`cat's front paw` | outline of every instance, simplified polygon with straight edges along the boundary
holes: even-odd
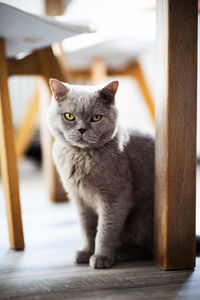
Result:
[[[82,250],[83,251],[77,251],[75,257],[75,263],[77,264],[88,263],[89,261],[90,255],[91,257],[91,253],[90,251],[86,251]]]
[[[95,269],[100,269],[109,268],[113,265],[114,261],[115,260],[106,256],[98,255],[92,255],[90,258],[90,266]]]

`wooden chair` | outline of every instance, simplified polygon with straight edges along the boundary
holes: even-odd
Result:
[[[8,86],[8,77],[14,75],[31,75],[42,76],[48,84],[50,77],[56,77],[63,81],[67,80],[66,76],[49,45],[53,42],[88,30],[84,26],[81,30],[80,26],[62,24],[48,19],[48,20],[24,12],[20,10],[2,3],[0,3],[0,97],[0,141],[1,174],[5,193],[9,233],[11,247],[15,249],[24,249],[23,229],[21,215],[20,201],[18,183],[18,176],[16,164],[15,137],[13,128]],[[42,125],[42,130],[45,135],[45,143],[43,143],[44,161],[45,171],[48,184],[50,197],[53,199],[63,198],[64,193],[51,158],[51,146],[52,140],[46,128],[46,125]],[[21,137],[25,134],[24,129],[19,129],[17,137],[16,147],[19,154],[23,143]],[[21,59],[17,59],[15,55],[25,51],[33,52]],[[49,100],[42,104],[42,111],[46,110]]]

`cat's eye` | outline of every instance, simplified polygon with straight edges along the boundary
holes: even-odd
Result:
[[[101,120],[102,119],[102,115],[94,115],[91,120],[93,122],[97,122]]]
[[[75,116],[73,114],[69,113],[65,113],[64,115],[65,119],[66,119],[70,121],[74,121],[75,120]]]

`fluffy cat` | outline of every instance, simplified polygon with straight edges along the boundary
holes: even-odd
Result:
[[[53,150],[53,158],[65,189],[77,206],[84,239],[84,248],[76,253],[76,263],[89,263],[94,268],[108,268],[112,266],[115,260],[127,260],[153,251],[153,209],[154,187],[154,142],[152,138],[139,135],[133,132],[129,132],[119,127],[117,120],[117,109],[115,105],[115,96],[118,86],[118,81],[114,81],[103,87],[85,87],[66,84],[51,78],[50,84],[53,94],[52,102],[48,110],[48,125],[55,139]]]

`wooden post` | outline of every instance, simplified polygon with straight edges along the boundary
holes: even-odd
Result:
[[[194,268],[195,264],[195,212],[196,158],[196,109],[197,87],[197,0],[161,0],[157,2],[157,51],[158,67],[159,71],[157,84],[156,129],[155,170],[155,226],[154,230],[155,242],[155,262],[165,270],[174,269]]]
[[[40,112],[42,116],[41,124],[41,128],[43,161],[43,168],[44,170],[48,193],[50,198],[54,202],[62,202],[67,200],[66,192],[64,190],[58,174],[52,159],[52,147],[53,139],[47,127],[47,122],[45,116],[50,103],[51,96],[47,99],[41,99],[42,102],[40,106]],[[41,71],[41,74],[44,78],[46,82],[49,89],[50,89],[49,84],[49,79],[53,77],[62,81],[66,81],[66,77],[64,72],[55,57],[52,51],[51,47],[50,47],[35,51],[35,60],[38,65]]]
[[[46,14],[52,16],[63,15],[65,7],[65,1],[63,0],[45,0],[45,8]]]
[[[137,60],[133,66],[132,74],[135,79],[137,82],[143,96],[143,98],[150,114],[153,124],[155,123],[155,107],[153,99],[151,95],[151,93],[144,75],[144,73],[140,64]]]
[[[24,245],[23,230],[22,225],[20,203],[18,181],[18,176],[16,164],[16,160],[13,128],[9,95],[8,88],[8,78],[6,57],[4,40],[0,37],[0,145],[1,167],[1,172],[5,195],[7,214],[9,234],[11,247],[15,249],[23,249]]]
[[[107,74],[107,70],[105,61],[101,58],[97,58],[92,62],[91,71],[91,81],[93,85],[99,84],[103,83],[106,78]]]
[[[31,97],[29,100],[27,108],[23,118],[22,119],[16,132],[15,139],[16,151],[17,159],[19,160],[23,157],[24,157],[26,151],[33,137],[33,135],[37,113],[38,113],[39,105],[39,89],[38,82],[37,82],[32,93],[31,92]]]

